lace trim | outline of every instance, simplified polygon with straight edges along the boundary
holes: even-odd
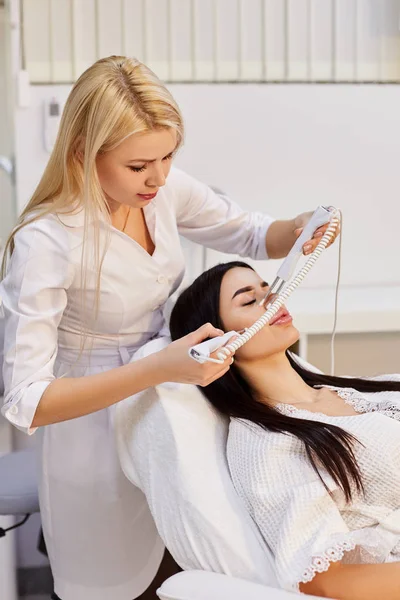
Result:
[[[375,403],[367,399],[366,397],[356,390],[339,388],[335,390],[339,397],[341,397],[345,402],[353,407],[355,411],[359,413],[374,412],[378,412],[386,416],[400,421],[400,409],[398,405],[390,401],[385,401],[381,403]]]
[[[328,548],[324,552],[313,557],[310,565],[304,570],[301,578],[298,584],[311,582],[317,573],[325,572],[330,568],[331,563],[341,561],[344,555],[344,553],[355,549],[357,543],[344,541],[340,544],[336,544]]]
[[[383,401],[380,403],[373,402],[368,399],[361,393],[356,390],[345,388],[335,388],[331,386],[324,386],[336,392],[338,396],[344,400],[346,404],[351,405],[357,413],[377,412],[396,420],[400,421],[400,405],[391,401]],[[324,418],[329,416],[319,412],[309,411],[306,409],[300,409],[292,405],[281,403],[276,405],[276,408],[282,413],[288,416],[292,416],[299,413],[305,413]],[[344,417],[347,415],[341,415]]]
[[[306,413],[306,415],[311,415],[318,418],[326,419],[327,415],[318,412],[310,411],[304,409],[300,409],[292,405],[287,404],[282,403],[275,405],[276,409],[283,414],[289,416],[297,415],[300,413]]]

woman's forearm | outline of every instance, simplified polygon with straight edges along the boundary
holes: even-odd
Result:
[[[336,563],[332,564],[328,571],[316,575],[312,581],[306,584],[301,584],[300,589],[303,593],[341,600],[376,600],[380,598],[387,600],[400,600],[400,561],[395,563],[373,564],[346,564]]]
[[[158,352],[138,361],[97,374],[75,378],[61,378],[53,380],[45,391],[39,403],[31,427],[38,427],[71,419],[86,415],[108,407],[136,393],[165,381],[165,375],[160,364]]]
[[[289,220],[278,220],[273,222],[268,229],[266,239],[266,248],[268,256],[273,259],[282,258],[286,256],[294,244],[297,238],[294,232],[295,230],[295,219]]]

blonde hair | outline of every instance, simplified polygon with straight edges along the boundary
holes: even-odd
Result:
[[[5,274],[8,258],[13,254],[15,234],[23,227],[50,213],[72,213],[79,208],[85,207],[85,241],[87,237],[89,221],[95,226],[95,252],[98,277],[98,295],[102,259],[99,250],[99,214],[109,219],[110,215],[104,194],[98,179],[96,167],[96,156],[114,148],[130,135],[165,128],[171,128],[177,131],[178,147],[183,141],[183,122],[178,106],[169,92],[153,72],[137,59],[118,56],[111,56],[96,62],[81,75],[75,84],[66,102],[54,148],[42,177],[31,199],[23,211],[6,243],[2,266],[2,278]],[[87,269],[84,259],[85,249],[82,253],[82,273]]]

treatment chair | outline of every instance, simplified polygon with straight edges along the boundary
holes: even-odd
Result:
[[[168,579],[157,592],[161,600],[219,600],[224,597],[233,600],[288,600],[308,596],[287,592],[279,588],[276,578],[272,553],[233,487],[226,459],[226,443],[228,431],[228,421],[216,412],[194,385],[165,384],[144,391],[116,405],[115,421],[118,447],[122,467],[128,479],[142,490],[146,497],[160,535],[172,556],[184,571]],[[134,358],[139,358],[164,347],[160,340],[154,340],[145,351]]]

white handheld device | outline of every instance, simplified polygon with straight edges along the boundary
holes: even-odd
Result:
[[[340,222],[340,212],[333,207],[320,206],[316,210],[279,269],[278,274],[266,296],[260,304],[264,304],[270,294],[280,294],[269,306],[264,315],[242,334],[232,331],[223,335],[201,343],[189,349],[189,355],[195,360],[201,363],[208,361],[222,364],[229,355],[237,350],[248,341],[263,327],[271,320],[292,293],[299,285],[333,237]],[[305,242],[311,238],[315,230],[329,222],[330,225],[306,263],[291,283],[280,293],[292,275],[298,261],[302,254],[302,248]],[[221,352],[217,354],[218,359],[211,358],[210,354],[221,348]],[[238,337],[231,343],[225,346],[233,336]]]
[[[291,249],[289,253],[279,269],[276,277],[269,289],[268,293],[259,305],[262,305],[270,295],[279,293],[283,287],[290,279],[299,260],[302,255],[302,249],[304,244],[311,239],[316,230],[327,223],[331,220],[334,208],[332,207],[319,206],[316,210]]]
[[[216,337],[208,340],[190,348],[189,355],[197,361],[201,363],[208,362],[214,362],[220,364],[224,361],[225,356],[221,356],[218,360],[210,357],[210,354],[225,345],[231,339],[235,336],[240,335],[235,331],[231,331],[221,336]]]

